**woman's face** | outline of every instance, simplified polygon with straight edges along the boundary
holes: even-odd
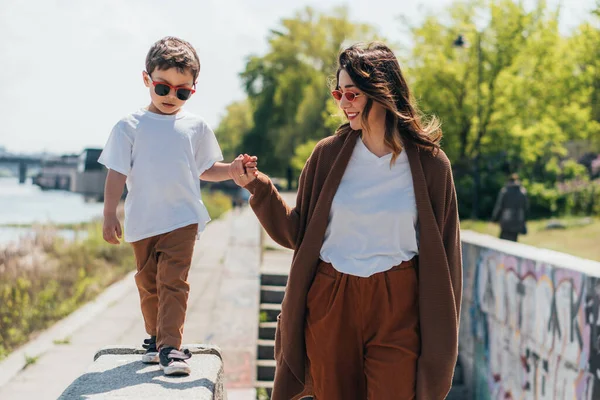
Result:
[[[338,81],[338,90],[343,94],[337,104],[349,120],[350,126],[353,130],[359,130],[363,129],[362,114],[367,102],[367,96],[359,89],[355,85],[346,70],[342,69],[339,74]],[[369,126],[373,126],[378,119],[385,120],[385,108],[378,103],[374,101],[371,107],[368,120]],[[356,96],[351,102],[346,96],[345,92],[351,92]]]

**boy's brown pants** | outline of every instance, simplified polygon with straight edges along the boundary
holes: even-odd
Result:
[[[331,264],[321,261],[318,267],[316,276],[308,294],[305,339],[315,400],[406,400],[415,398],[416,374],[417,359],[420,352],[417,279],[414,261],[404,262],[388,271],[375,274],[367,278],[340,273]]]
[[[135,280],[139,291],[146,332],[157,339],[157,347],[173,347],[180,349],[181,345],[189,291],[189,286],[187,279],[197,234],[198,224],[193,224],[169,232],[131,243],[135,254],[137,269]]]

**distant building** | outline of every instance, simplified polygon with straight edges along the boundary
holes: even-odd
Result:
[[[98,159],[102,151],[100,148],[85,148],[78,158],[76,180],[72,191],[82,194],[87,197],[93,198],[99,200],[103,200],[104,186],[107,174],[107,170],[102,164],[98,163]]]
[[[32,181],[43,189],[53,189],[70,191],[81,194],[88,198],[100,201],[103,201],[104,186],[107,174],[107,169],[102,165],[98,163],[98,159],[103,149],[93,148],[86,148],[80,154],[72,155],[64,155],[43,160],[40,172]]]
[[[43,189],[50,189],[71,191],[76,178],[77,169],[78,155],[64,155],[43,160],[42,161],[40,171],[33,179],[33,183],[39,186]]]

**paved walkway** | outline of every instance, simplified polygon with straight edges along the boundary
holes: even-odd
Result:
[[[255,380],[256,334],[258,327],[259,275],[259,225],[251,210],[247,207],[242,210],[235,210],[220,219],[210,223],[197,245],[189,278],[191,289],[183,344],[196,343],[215,344],[222,348],[225,364],[226,386],[231,389],[242,389],[229,391],[229,399],[251,399],[254,392],[252,388]],[[45,345],[37,346],[44,351],[35,362],[5,382],[0,381],[0,399],[55,399],[91,365],[95,352],[107,345],[128,345],[139,346],[146,336],[139,306],[139,299],[132,275],[118,284],[110,304],[92,305],[83,312],[58,324],[40,337],[45,339]],[[25,354],[33,357],[39,354],[26,353],[26,346],[0,365],[0,375],[10,375],[11,366],[22,363]],[[51,344],[53,340],[65,340],[69,342],[63,345]]]

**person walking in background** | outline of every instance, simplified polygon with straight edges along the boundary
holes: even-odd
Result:
[[[233,179],[252,193],[249,202],[264,228],[276,242],[295,251],[276,332],[275,355],[277,364],[272,400],[289,400],[312,394],[317,400],[442,400],[450,391],[458,350],[458,335],[462,290],[462,272],[457,201],[450,162],[440,147],[441,131],[436,119],[424,123],[414,102],[395,55],[382,43],[354,45],[341,52],[333,95],[348,121],[331,136],[319,141],[300,174],[296,204],[292,209],[286,204],[269,178],[260,172]]]
[[[196,82],[200,69],[200,62],[196,52],[189,42],[173,37],[166,37],[154,43],[147,55],[143,81],[150,93],[150,105],[123,118],[114,127],[98,161],[109,169],[105,185],[103,236],[108,243],[119,244],[122,228],[115,212],[126,183],[128,190],[125,205],[124,237],[133,247],[137,267],[136,282],[140,296],[145,328],[150,338],[143,341],[146,352],[142,357],[142,362],[159,364],[166,375],[185,375],[191,372],[186,360],[192,356],[187,350],[181,352],[181,345],[189,291],[187,279],[195,243],[210,218],[201,198],[200,179],[208,181],[223,181],[251,172],[257,158],[240,156],[232,163],[221,163],[222,154],[214,133],[202,118],[181,109],[195,91]]]
[[[499,192],[492,216],[493,222],[499,222],[501,230],[500,238],[516,242],[519,234],[527,234],[526,222],[528,215],[528,198],[525,188],[520,184],[518,174],[515,173],[510,176],[508,182]]]

